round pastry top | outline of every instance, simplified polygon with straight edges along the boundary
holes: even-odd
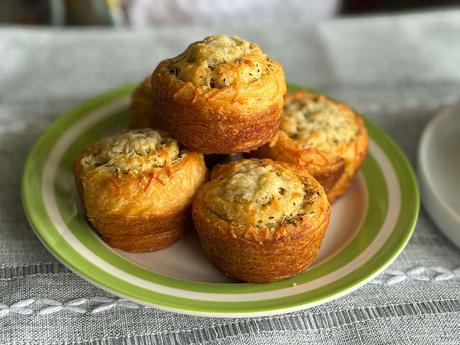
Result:
[[[293,223],[299,217],[308,213],[315,199],[320,196],[320,187],[316,184],[311,185],[299,178],[289,166],[269,160],[249,159],[231,163],[218,167],[217,175],[213,177],[204,196],[205,208],[220,218],[237,225],[252,226],[263,229],[276,230],[282,223]]]
[[[130,172],[135,174],[155,168],[164,166],[178,159],[181,153],[179,147],[178,142],[165,132],[151,129],[139,129],[135,130],[123,131],[116,135],[99,141],[92,145],[88,152],[81,160],[84,171],[87,172],[94,169],[106,169],[110,171],[124,174]]]
[[[169,73],[176,76],[179,80],[192,83],[196,86],[212,89],[221,89],[229,87],[235,87],[241,84],[249,84],[257,81],[261,79],[266,75],[272,73],[276,68],[280,68],[279,64],[265,55],[257,44],[246,41],[236,36],[218,35],[207,37],[201,41],[195,42],[188,46],[184,52],[176,57],[168,60],[167,69]]]
[[[355,117],[355,113],[348,107],[332,100],[323,95],[315,94],[304,91],[298,91],[287,95],[284,107],[284,113],[280,125],[280,129],[306,149],[310,149],[315,148],[328,151],[334,146],[339,145],[345,145],[353,141],[359,134],[359,125]]]

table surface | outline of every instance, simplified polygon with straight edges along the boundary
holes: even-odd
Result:
[[[158,29],[147,31],[133,31],[98,29],[69,30],[0,28],[0,262],[0,344],[31,344],[297,344],[336,343],[367,344],[371,343],[458,344],[460,340],[460,252],[436,228],[422,208],[413,237],[396,262],[373,282],[342,298],[307,310],[279,316],[250,319],[220,319],[185,316],[120,302],[117,298],[88,283],[66,269],[52,257],[36,238],[23,213],[20,196],[20,181],[26,155],[41,132],[61,113],[82,101],[108,89],[142,79],[162,59],[178,53],[189,43],[212,33],[227,32],[258,42],[271,55],[282,62],[289,81],[320,90],[351,104],[390,133],[414,164],[420,135],[428,120],[442,107],[460,100],[460,10],[389,17],[333,20],[311,25],[303,23],[276,27],[206,27]]]

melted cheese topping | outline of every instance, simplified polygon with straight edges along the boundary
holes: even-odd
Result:
[[[114,136],[102,140],[94,144],[92,152],[82,158],[82,164],[85,171],[88,171],[97,168],[109,169],[121,173],[137,173],[157,167],[162,167],[169,163],[179,158],[180,152],[177,141],[170,137],[167,133],[150,129],[142,129],[122,132]]]
[[[286,132],[288,136],[300,143],[304,148],[309,149],[315,148],[327,151],[334,145],[348,144],[357,136],[359,129],[352,111],[347,111],[337,103],[323,96],[317,95],[306,95],[306,97],[301,99],[294,99],[288,102],[284,106],[284,115],[281,122],[280,127],[282,131]]]
[[[232,169],[227,170],[213,180],[213,184],[205,196],[206,206],[211,212],[228,221],[265,228],[274,229],[284,222],[290,221],[302,212],[304,201],[304,186],[298,177],[288,169],[283,168],[275,163],[269,164],[261,160],[242,160],[234,165]]]
[[[236,36],[218,35],[208,37],[203,40],[191,44],[183,53],[176,57],[171,59],[167,67],[170,74],[175,74],[177,78],[183,81],[191,82],[198,86],[202,86],[208,88],[225,88],[241,82],[246,83],[251,83],[260,79],[273,68],[273,61],[265,55],[257,44],[246,41]]]

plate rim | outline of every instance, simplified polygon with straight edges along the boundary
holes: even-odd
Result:
[[[393,262],[406,245],[413,231],[418,216],[420,200],[418,187],[414,171],[402,150],[397,145],[384,131],[380,129],[367,119],[365,121],[369,132],[373,134],[383,152],[390,162],[398,181],[401,200],[403,196],[403,187],[410,189],[413,195],[411,200],[412,212],[406,215],[407,228],[401,235],[400,241],[393,246],[391,251],[386,253],[383,261],[365,274],[355,279],[353,284],[344,287],[334,293],[327,294],[306,305],[300,302],[287,304],[283,307],[269,307],[265,309],[252,308],[252,310],[243,312],[207,310],[197,309],[177,308],[160,303],[153,304],[133,297],[121,291],[112,289],[88,277],[80,269],[60,255],[47,240],[45,235],[36,226],[39,222],[31,212],[31,201],[28,192],[28,178],[34,158],[33,154],[42,145],[51,129],[59,126],[61,122],[75,112],[83,112],[93,104],[104,105],[105,100],[109,103],[129,94],[137,84],[129,84],[109,91],[85,101],[58,117],[40,136],[32,148],[27,158],[22,179],[21,192],[24,208],[27,218],[38,238],[53,255],[68,268],[91,283],[120,296],[133,300],[141,304],[149,304],[161,309],[195,315],[234,317],[245,317],[275,314],[311,307],[339,297],[346,294],[371,280]],[[402,186],[400,173],[403,173],[407,183]],[[381,251],[390,238],[391,233],[383,245],[373,255]],[[395,159],[399,159],[399,167],[393,163]],[[392,230],[392,235],[398,225],[396,223]],[[297,86],[291,86],[291,88],[302,88]],[[364,262],[359,268],[368,264]],[[389,156],[386,150],[392,151]],[[398,214],[398,222],[402,215]],[[381,147],[382,142],[387,147]],[[403,210],[402,204],[400,214]],[[231,304],[235,302],[226,302]]]
[[[455,117],[460,113],[460,103],[456,103],[439,110],[428,122],[423,130],[419,143],[418,152],[417,169],[419,176],[421,195],[422,200],[426,210],[430,217],[447,238],[460,249],[460,235],[457,230],[460,225],[460,213],[455,210],[449,203],[445,196],[437,190],[434,180],[435,175],[431,170],[429,162],[429,145],[435,141],[436,134],[439,129],[446,127],[445,123]]]

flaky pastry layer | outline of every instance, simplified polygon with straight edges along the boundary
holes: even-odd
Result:
[[[281,117],[283,99],[286,89],[283,71],[281,65],[264,54],[257,45],[237,38],[222,35],[208,37],[202,41],[191,44],[185,52],[174,58],[162,61],[155,70],[152,77],[152,88],[155,102],[163,113],[169,117],[172,131],[181,143],[192,150],[204,153],[232,153],[252,150],[267,142],[275,133]]]
[[[302,90],[286,95],[283,118],[280,125],[280,129],[276,136],[268,143],[251,154],[256,157],[263,157],[300,165],[306,169],[319,181],[326,191],[331,203],[347,190],[362,164],[367,153],[368,137],[362,118],[346,105],[335,101],[322,95]]]
[[[129,133],[135,134],[140,131],[129,131],[95,143],[80,154],[74,161],[74,177],[89,221],[106,242],[118,248],[129,251],[148,251],[160,249],[170,245],[179,238],[189,222],[189,207],[193,196],[205,180],[206,172],[203,155],[191,152],[178,151],[177,143],[167,133],[161,132],[160,138],[154,134],[160,132],[149,130],[142,130],[150,135],[142,137],[134,136],[133,141],[120,139],[130,138]]]
[[[312,262],[316,256],[329,221],[330,213],[330,206],[323,188],[313,177],[304,170],[292,165],[268,160],[251,159],[234,162],[218,166],[213,171],[211,180],[200,189],[194,200],[192,210],[194,223],[200,238],[201,243],[211,262],[229,276],[239,280],[250,282],[266,282],[284,279],[300,272]]]

